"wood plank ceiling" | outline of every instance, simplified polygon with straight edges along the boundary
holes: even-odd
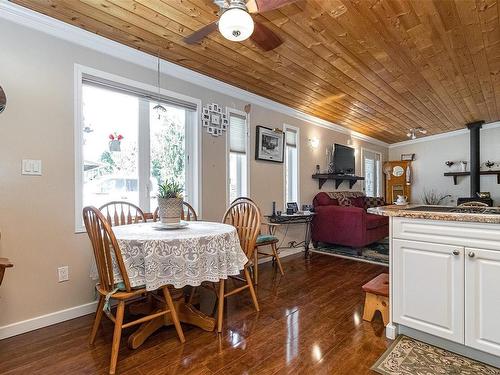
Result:
[[[162,58],[311,114],[389,143],[405,140],[408,129],[420,126],[435,134],[463,128],[465,123],[477,120],[500,121],[500,48],[499,5],[496,0],[304,0],[254,17],[274,31],[285,42],[273,51],[263,52],[249,40],[239,43],[227,41],[216,31],[198,45],[186,45],[182,38],[217,18],[218,8],[208,0],[14,0],[13,2],[154,55],[160,50]]]

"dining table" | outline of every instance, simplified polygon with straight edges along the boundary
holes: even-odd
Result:
[[[213,331],[215,327],[215,319],[205,314],[184,300],[183,288],[187,286],[197,287],[204,282],[218,282],[231,276],[238,275],[248,260],[240,245],[238,234],[235,227],[222,223],[202,221],[190,221],[176,229],[153,222],[142,223],[113,227],[113,231],[119,245],[126,270],[132,287],[143,287],[152,292],[165,285],[171,286],[176,289],[171,291],[177,313],[181,322],[196,326],[207,331]],[[144,323],[129,337],[128,346],[133,349],[139,347],[150,335],[163,326],[173,324],[169,315],[165,315]],[[150,301],[129,306],[131,314],[155,308]],[[122,281],[117,268],[114,273],[116,282]]]

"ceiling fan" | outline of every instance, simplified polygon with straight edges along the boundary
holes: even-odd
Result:
[[[186,44],[194,44],[199,42],[204,38],[217,29],[227,39],[231,41],[242,41],[251,38],[259,47],[265,51],[269,51],[277,47],[282,44],[282,40],[272,31],[262,24],[253,20],[251,14],[261,13],[273,10],[294,2],[298,0],[214,0],[214,2],[220,9],[220,15],[219,19],[205,26],[183,39]]]

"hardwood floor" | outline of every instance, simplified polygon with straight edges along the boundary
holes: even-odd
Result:
[[[282,277],[271,269],[271,263],[261,264],[257,289],[261,312],[255,312],[250,295],[241,293],[227,299],[222,336],[183,325],[187,343],[180,345],[173,327],[164,328],[155,334],[138,349],[132,351],[126,347],[126,340],[134,328],[123,331],[117,373],[130,375],[159,374],[188,374],[192,375],[233,374],[371,374],[370,367],[389,345],[380,316],[371,323],[362,321],[363,296],[361,285],[388,269],[384,267],[314,253],[309,261],[305,261],[301,253],[281,259],[286,275]],[[0,341],[0,374],[107,374],[111,347],[112,326],[106,318],[94,344],[91,348],[87,343],[93,318],[89,315],[19,336]]]

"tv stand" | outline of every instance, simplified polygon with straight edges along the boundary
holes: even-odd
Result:
[[[345,175],[338,174],[320,173],[318,174],[313,174],[311,178],[319,180],[318,181],[319,190],[324,184],[328,180],[335,180],[335,189],[338,189],[342,182],[347,181],[349,184],[349,189],[351,189],[357,181],[363,180],[366,178],[359,176],[343,174]]]

